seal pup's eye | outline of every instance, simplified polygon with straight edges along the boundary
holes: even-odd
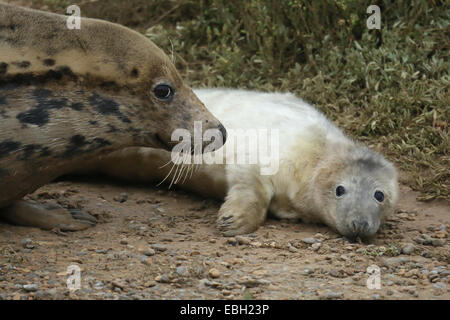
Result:
[[[154,89],[154,94],[157,98],[161,100],[166,101],[170,100],[173,96],[174,95],[174,91],[172,87],[168,85],[164,84],[159,84],[161,85],[157,85]]]
[[[344,195],[346,190],[345,189],[344,187],[340,185],[340,187],[339,185],[336,189],[336,196],[339,197],[343,196]]]
[[[376,190],[378,191],[375,191],[374,196],[375,199],[379,202],[383,202],[384,198],[384,193],[380,191]]]

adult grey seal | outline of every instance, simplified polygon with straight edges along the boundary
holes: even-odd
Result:
[[[87,160],[130,146],[145,146],[170,150],[173,145],[171,134],[176,128],[183,128],[193,131],[194,120],[201,121],[205,128],[216,128],[225,133],[225,129],[216,118],[212,116],[192,91],[183,81],[170,60],[158,47],[141,34],[116,24],[94,19],[81,18],[81,29],[67,29],[67,16],[43,12],[0,3],[0,209],[0,216],[18,224],[36,226],[46,229],[81,230],[95,223],[93,217],[79,211],[69,212],[57,206],[43,206],[39,204],[20,200],[25,195],[58,177],[84,165]]]

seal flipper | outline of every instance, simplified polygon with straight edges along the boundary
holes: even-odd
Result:
[[[58,229],[62,231],[77,231],[86,229],[96,225],[96,219],[92,216],[86,213],[76,209],[72,210],[67,210],[57,205],[51,204],[42,204],[32,201],[18,200],[8,207],[0,209],[0,218],[10,223],[18,225],[35,227],[46,230]]]
[[[224,203],[221,206],[217,220],[217,224],[219,229],[224,236],[232,236],[254,232],[265,220],[272,195],[257,181],[253,186],[250,184],[236,184],[230,189]]]

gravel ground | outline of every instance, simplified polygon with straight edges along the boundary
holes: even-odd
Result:
[[[135,186],[94,178],[57,182],[43,187],[29,197],[43,202],[55,201],[64,206],[85,210],[98,218],[99,222],[96,227],[80,232],[64,233],[0,224],[0,299],[261,299],[450,299],[450,283],[449,204],[443,201],[424,203],[415,201],[417,194],[405,187],[401,187],[401,199],[398,210],[378,235],[369,243],[350,243],[326,227],[293,221],[268,220],[256,233],[232,238],[223,238],[215,228],[215,219],[220,203],[177,191],[169,191],[146,186]],[[72,265],[80,266],[81,274],[81,289],[74,291],[67,289],[67,268]],[[372,265],[380,267],[381,289],[367,289],[369,275],[367,268]]]

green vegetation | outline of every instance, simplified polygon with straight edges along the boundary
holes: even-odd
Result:
[[[146,34],[168,53],[173,55],[178,67],[192,86],[236,87],[263,90],[291,91],[317,106],[350,135],[386,155],[403,171],[402,180],[423,194],[422,199],[450,198],[450,146],[448,128],[450,117],[449,73],[450,7],[445,0],[414,0],[410,1],[310,0],[199,0],[105,1],[93,2],[100,10],[82,6],[82,14],[116,21],[142,30],[150,27]],[[381,30],[370,30],[366,27],[367,7],[371,4],[378,4],[381,9]]]

